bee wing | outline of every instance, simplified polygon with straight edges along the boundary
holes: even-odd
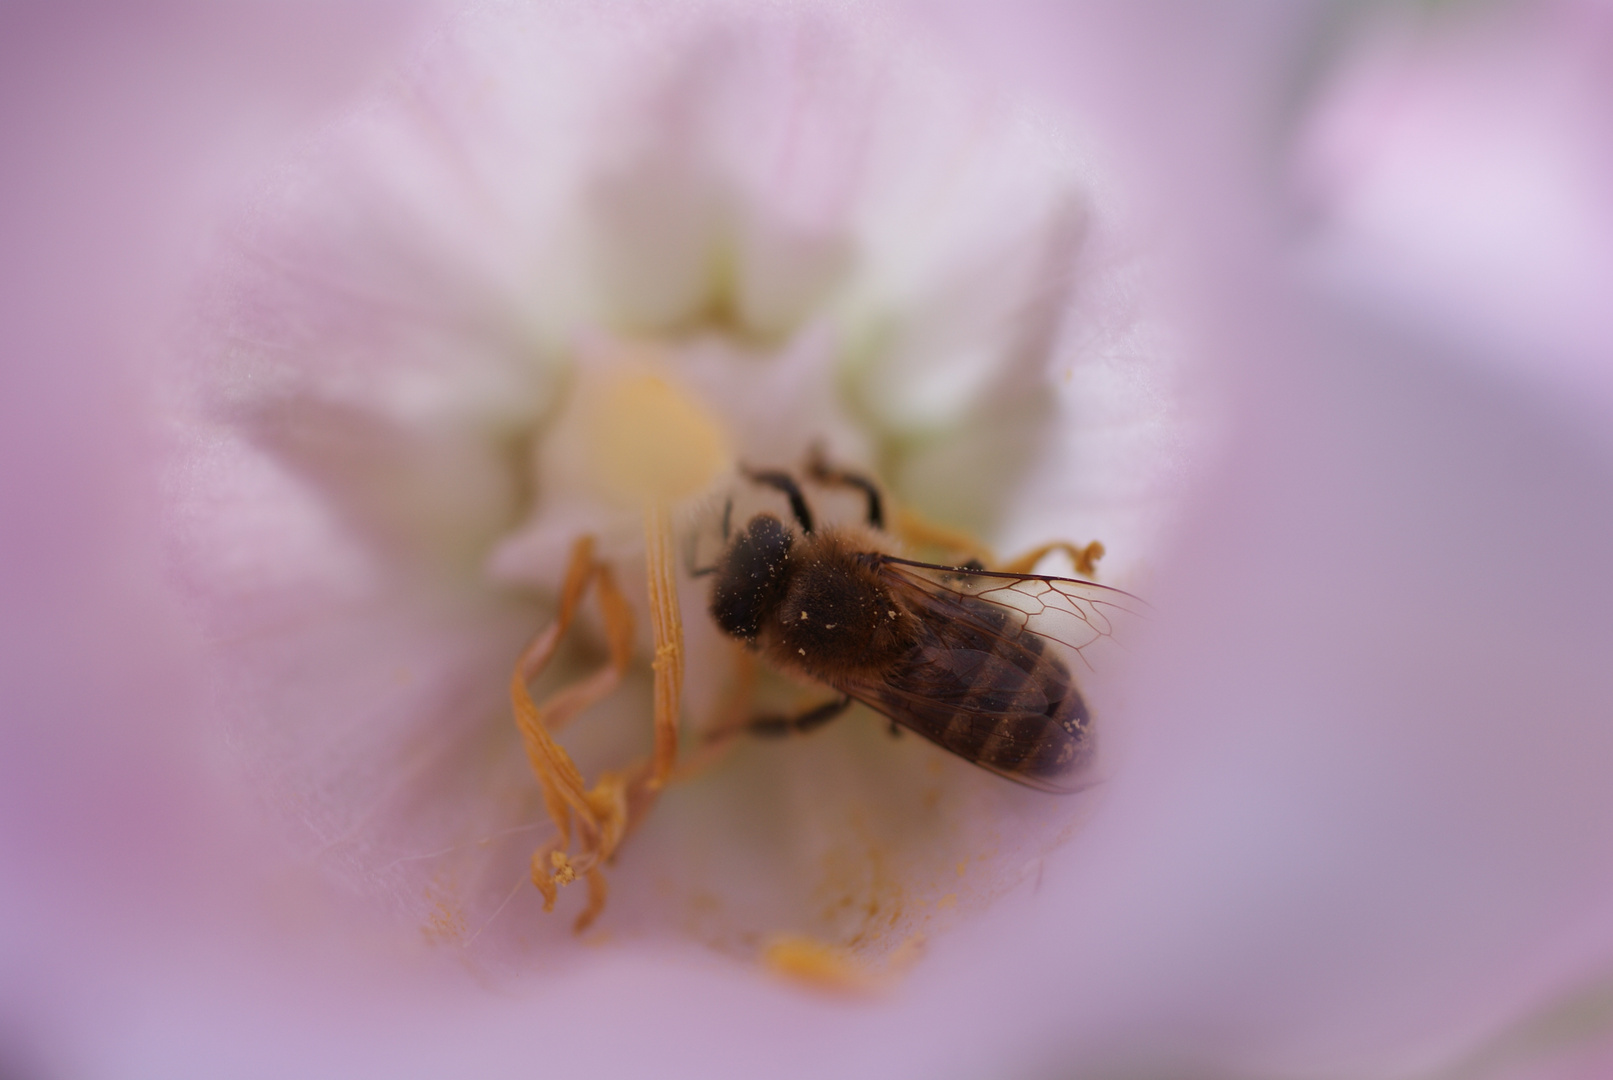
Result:
[[[1048,791],[1068,792],[1080,789],[1078,763],[1090,751],[1086,707],[1068,673],[1088,669],[1123,621],[1141,611],[1142,602],[1118,590],[1076,580],[956,569],[880,556],[881,580],[919,620],[919,639],[909,657],[878,679],[855,679],[840,684],[843,691],[947,749],[1014,781]],[[1046,665],[1056,656],[1062,676],[1052,678]]]
[[[919,609],[941,608],[952,616],[967,607],[968,599],[983,600],[1000,610],[1017,632],[1028,632],[1062,649],[1075,675],[1102,669],[1104,652],[1121,647],[1127,624],[1143,617],[1149,605],[1125,591],[1084,580],[939,566],[882,555],[881,575],[892,587],[912,598],[922,593]]]

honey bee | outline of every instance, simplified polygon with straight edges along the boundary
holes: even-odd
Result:
[[[1115,623],[1137,613],[1142,603],[1125,592],[1082,580],[987,570],[975,564],[952,567],[912,561],[891,553],[879,490],[864,477],[830,469],[816,458],[808,473],[814,480],[860,489],[867,497],[866,525],[818,527],[799,485],[784,471],[746,470],[748,478],[787,497],[799,534],[772,513],[758,513],[730,537],[731,501],[723,517],[724,553],[706,572],[714,575],[709,610],[720,628],[778,668],[832,688],[840,697],[793,717],[760,717],[744,725],[752,734],[773,735],[810,730],[838,716],[856,700],[964,759],[1023,785],[1058,794],[1078,791],[1094,750],[1092,716],[1072,674],[1071,663],[1086,664],[1089,647],[1112,638]]]

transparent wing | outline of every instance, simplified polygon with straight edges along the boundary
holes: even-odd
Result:
[[[1122,647],[1127,625],[1145,616],[1149,606],[1138,597],[1118,589],[1083,580],[1045,576],[1015,574],[921,563],[889,556],[880,556],[882,574],[895,589],[925,594],[925,606],[966,616],[971,600],[985,601],[1001,612],[1013,632],[1026,632],[1062,647],[1076,674],[1101,669],[1105,651]]]
[[[1102,664],[1101,654],[1147,605],[1122,591],[1079,580],[979,571],[919,563],[875,555],[883,582],[919,621],[918,639],[910,655],[878,678],[842,680],[838,688],[941,746],[1018,783],[1054,792],[1074,792],[1085,786],[1081,765],[1092,751],[1087,708],[1077,684],[1080,674]]]

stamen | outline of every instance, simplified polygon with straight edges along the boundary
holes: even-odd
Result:
[[[936,548],[949,553],[975,558],[985,565],[992,565],[995,560],[990,550],[969,534],[931,521],[908,507],[898,507],[895,516],[895,532],[903,542],[917,548]]]
[[[675,588],[672,557],[673,541],[670,517],[665,503],[657,500],[646,511],[647,580],[655,648],[654,669],[654,754],[648,784],[652,790],[661,788],[672,771],[676,758],[683,673],[683,632]]]
[[[604,874],[595,866],[586,872],[586,881],[588,892],[587,906],[574,922],[573,927],[574,933],[581,934],[592,924],[605,907],[608,896],[608,887]]]
[[[531,878],[544,897],[545,911],[553,909],[559,888],[575,880],[580,870],[589,876],[590,905],[584,914],[590,922],[604,902],[603,878],[595,882],[598,864],[612,855],[631,826],[629,781],[619,774],[605,773],[591,790],[567,752],[552,738],[551,729],[613,691],[631,661],[632,613],[608,566],[594,560],[592,539],[584,537],[575,544],[554,623],[538,634],[520,656],[512,673],[510,697],[531,766],[540,783],[545,806],[560,833],[557,842],[533,856]],[[596,585],[611,651],[607,666],[551,697],[541,707],[532,700],[526,684],[548,665],[590,582]],[[581,850],[575,863],[565,851],[572,844],[572,814],[576,814]]]
[[[545,805],[560,834],[557,843],[533,856],[531,877],[544,898],[545,911],[553,909],[560,888],[583,876],[588,884],[588,903],[575,925],[580,933],[602,912],[609,891],[601,868],[651,806],[676,764],[683,671],[683,636],[673,574],[671,520],[666,504],[656,500],[646,510],[647,573],[654,640],[654,756],[648,766],[641,762],[622,772],[605,772],[590,790],[569,755],[554,739],[551,731],[614,690],[632,660],[633,616],[609,566],[594,559],[592,540],[584,537],[574,547],[555,620],[522,652],[511,678],[511,699],[530,762],[542,788]],[[553,695],[541,706],[533,702],[526,684],[549,664],[589,585],[594,585],[604,619],[610,655],[606,666]],[[572,845],[572,814],[576,815],[581,848],[575,859],[565,851]]]
[[[598,832],[599,822],[587,800],[584,779],[567,753],[552,739],[544,711],[531,698],[526,684],[547,666],[572,620],[584,592],[595,573],[592,539],[585,536],[574,545],[555,621],[528,645],[516,662],[510,689],[517,725],[522,734],[529,761],[542,786],[546,808],[559,830],[562,847],[570,845],[572,835],[570,813],[575,811],[588,831]],[[579,707],[575,702],[563,702],[562,720]]]
[[[1029,574],[1044,557],[1054,552],[1061,552],[1071,559],[1077,573],[1086,578],[1095,580],[1097,575],[1096,563],[1106,553],[1102,542],[1094,541],[1080,547],[1065,541],[1056,541],[1036,547],[1001,567],[1003,572]]]
[[[544,911],[549,912],[553,911],[558,894],[557,886],[552,876],[543,864],[543,852],[534,852],[531,862],[531,879],[544,898]]]

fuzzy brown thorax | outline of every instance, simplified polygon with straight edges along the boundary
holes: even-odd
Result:
[[[788,585],[775,614],[764,623],[760,644],[770,659],[834,686],[837,675],[881,672],[905,655],[914,641],[914,618],[881,582],[874,564],[879,555],[840,530],[827,530],[798,540],[791,549]]]
[[[914,642],[914,618],[880,581],[874,561],[887,542],[868,529],[829,528],[802,536],[791,534],[773,515],[759,514],[749,522],[725,553],[713,591],[711,610],[719,625],[731,635],[751,643],[774,664],[835,686],[840,675],[878,673],[903,656]]]

